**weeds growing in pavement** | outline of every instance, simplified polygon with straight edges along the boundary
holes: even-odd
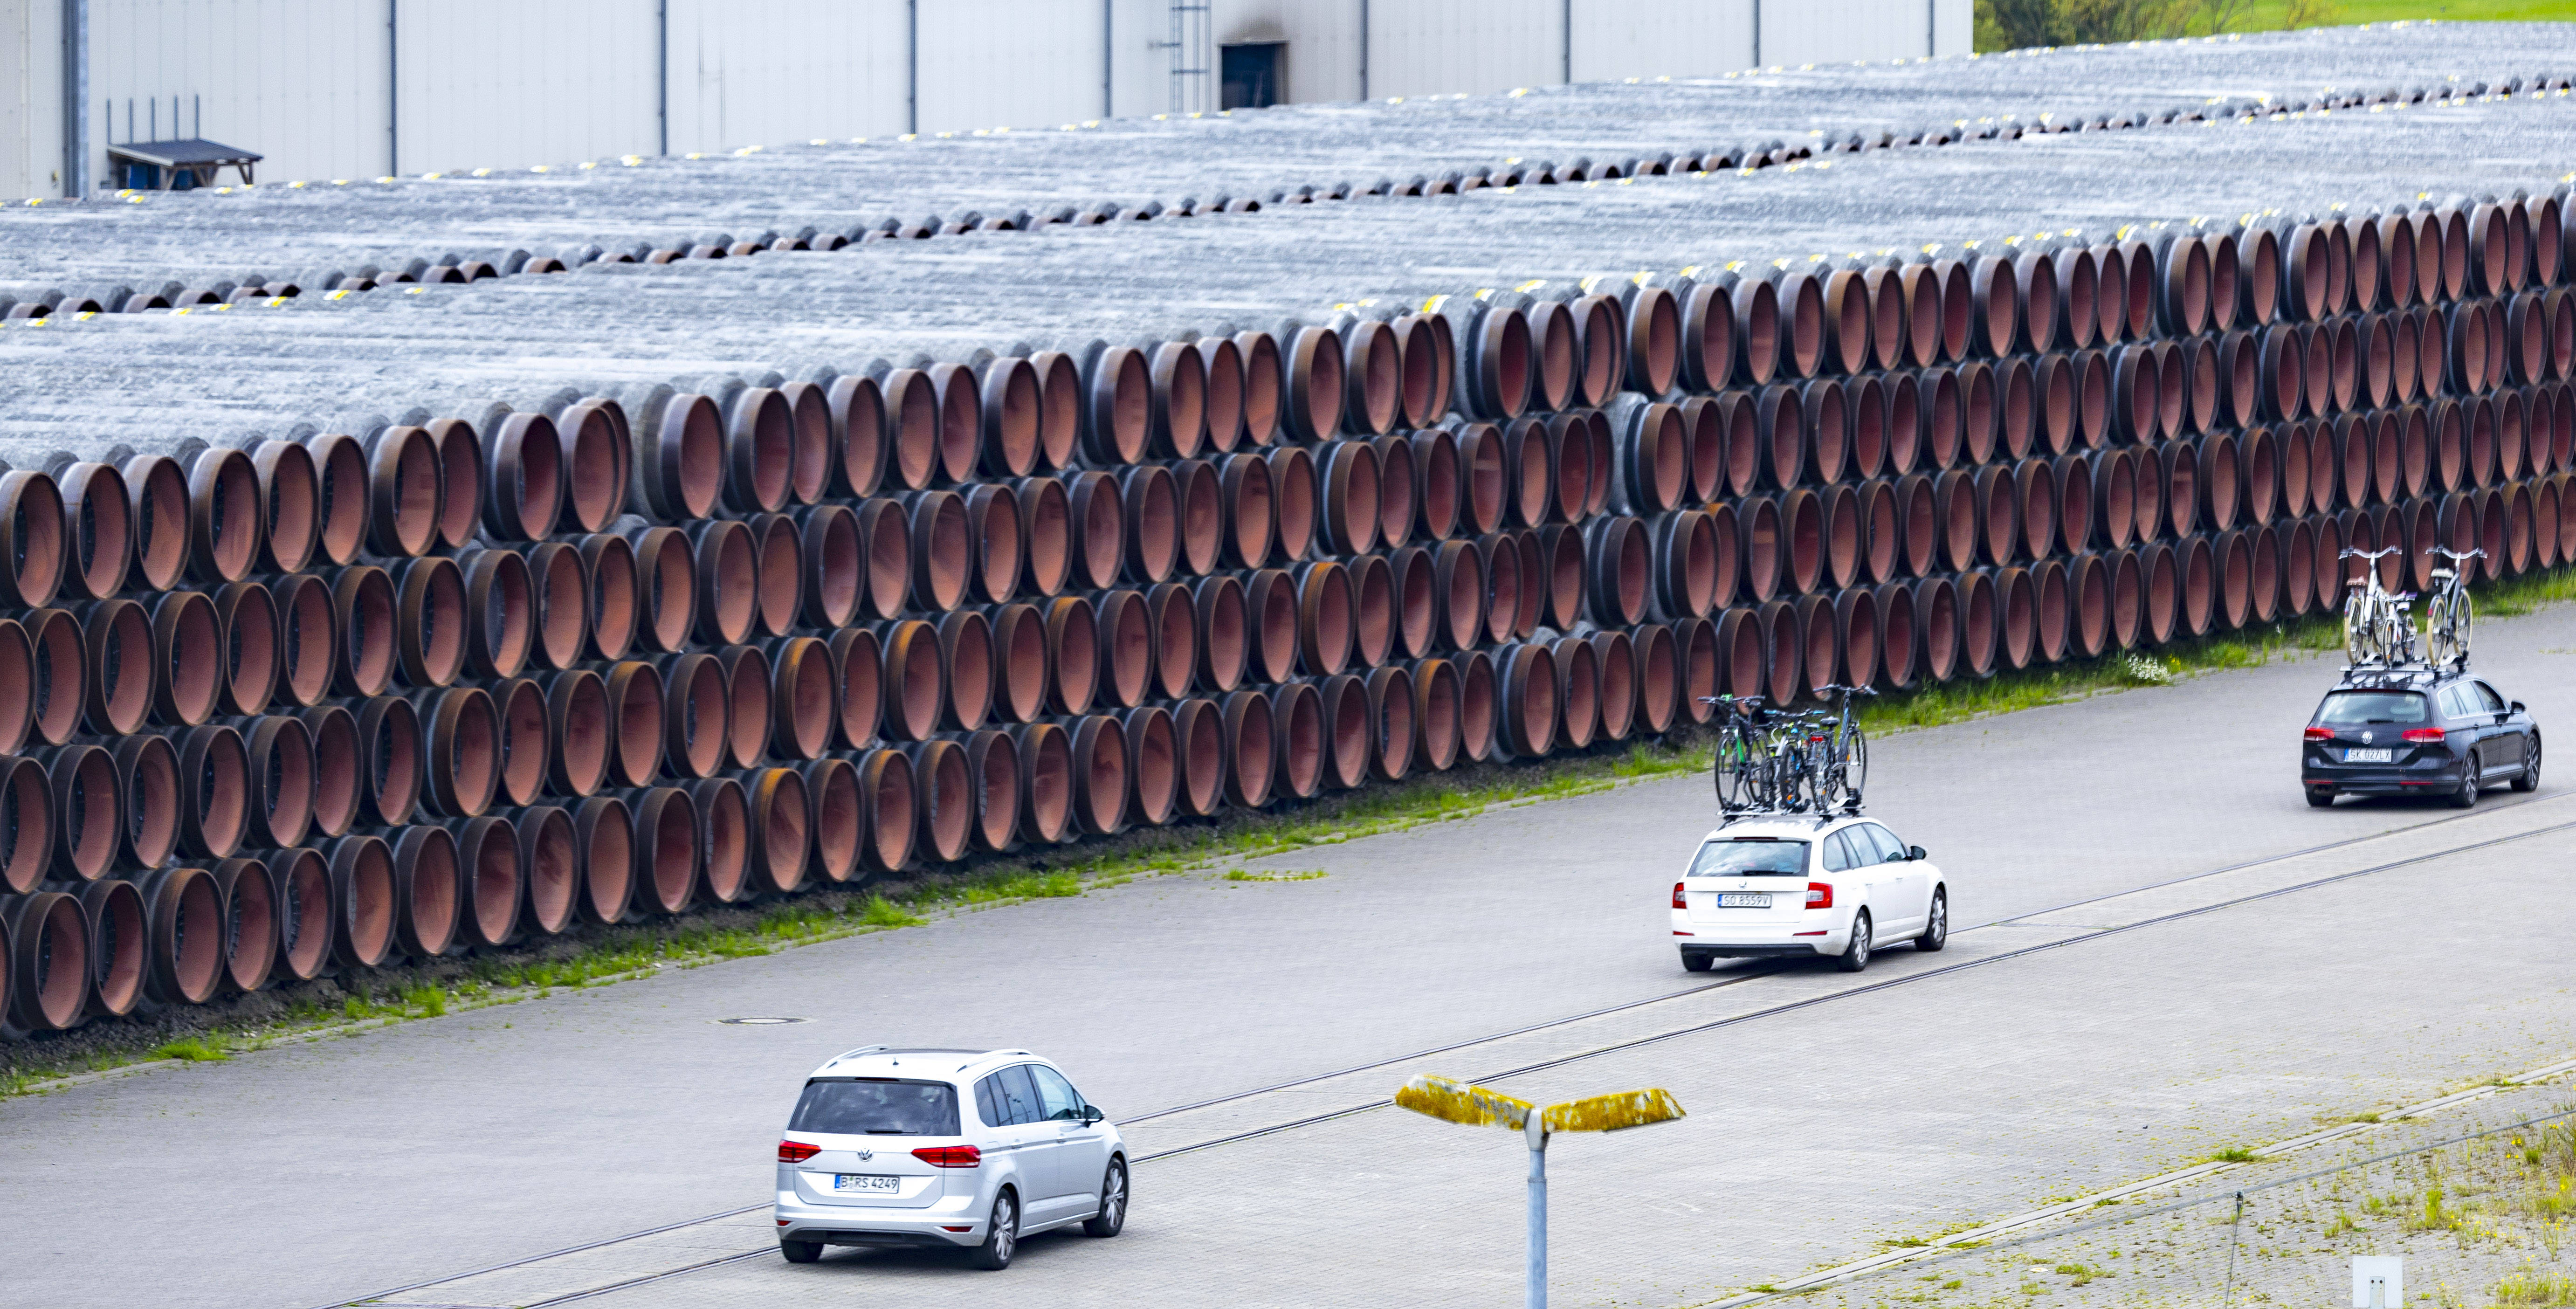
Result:
[[[187,1038],[162,1044],[152,1052],[155,1057],[195,1062],[221,1061],[230,1058],[229,1052],[200,1038]]]

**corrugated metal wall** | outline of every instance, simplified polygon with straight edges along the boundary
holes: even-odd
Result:
[[[204,136],[290,162],[287,172],[264,168],[262,180],[373,176],[387,168],[388,34],[385,5],[339,0],[91,0],[89,22],[92,177],[119,186],[106,170],[105,145],[111,142]]]
[[[1306,101],[1500,91],[1564,81],[1569,55],[1576,80],[1708,75],[1753,64],[1755,0],[1576,0],[1569,34],[1566,0],[1218,0],[1183,30],[1189,47],[1175,51],[1170,0],[79,0],[89,7],[91,175],[109,183],[106,143],[200,135],[264,153],[264,182],[569,164],[633,153],[703,153],[804,140],[1059,124],[1217,103],[1218,46],[1243,41],[1286,41],[1288,99]],[[62,0],[0,0],[0,196],[60,195],[64,153]],[[1794,63],[1918,56],[1935,29],[1942,54],[1968,49],[1971,0],[1770,0],[1761,6],[1761,62]],[[1175,81],[1174,64],[1209,71]]]
[[[577,161],[656,149],[658,88],[655,0],[408,0],[395,6],[400,71],[392,157],[376,157],[364,173],[454,171]],[[284,177],[306,176],[272,151]]]

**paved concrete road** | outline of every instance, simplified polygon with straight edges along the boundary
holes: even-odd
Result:
[[[530,1003],[0,1104],[0,1193],[17,1222],[0,1304],[127,1304],[134,1283],[189,1287],[192,1304],[277,1306],[321,1303],[760,1201],[768,1182],[767,1148],[801,1074],[824,1056],[868,1041],[982,1043],[1040,1048],[1068,1064],[1091,1097],[1124,1117],[1439,1046],[1689,987],[1663,935],[1663,891],[1709,819],[1704,781],[1682,778],[1284,857],[1277,866],[1329,869],[1322,880],[1254,884],[1169,877]],[[2393,802],[2307,811],[2292,780],[2296,731],[2333,666],[2307,660],[1892,738],[1877,748],[1872,809],[1949,871],[1962,928],[2451,815]],[[2036,1075],[2073,1053],[2043,1037],[2072,1025],[2114,1035],[2134,1026],[2137,1051],[2167,1057],[2178,1032],[2102,1017],[2158,1001],[2143,962],[2069,980],[2015,964],[1980,980],[2040,1015],[1993,1038]],[[2548,723],[2571,722],[2576,609],[2482,625],[2481,665]],[[2235,1021],[2235,996],[2297,992],[2315,965],[2296,951],[2246,947],[2194,956],[2222,987],[2171,1001],[2190,1016]],[[1787,1143],[1815,1108],[1788,1068],[1768,1066],[1743,1077],[1757,1139]],[[1180,1162],[1140,1182],[1139,1245],[1192,1204],[1234,1204]],[[1826,1006],[1766,1027],[1759,1048],[1866,1052],[1881,1029],[1851,1030]],[[2459,931],[2498,919],[2493,896],[2450,894],[2404,910]],[[1881,1185],[1884,1165],[1908,1155],[1864,1146],[1822,1165],[1854,1192]],[[2448,950],[2399,939],[2372,966],[2387,973],[2451,965]],[[1927,1081],[1926,1113],[1981,1113],[1979,1087]],[[746,1029],[712,1022],[739,1013],[810,1016],[806,1025]],[[2158,932],[2187,945],[2215,929],[2204,918]],[[1970,996],[1944,1013],[1983,1013],[1990,1001],[1943,984],[1923,989]],[[1651,1068],[1587,1067],[1607,1087]],[[1893,1052],[1868,1077],[1914,1076]],[[2327,930],[2317,950],[2340,959],[2354,948]],[[1286,1138],[1205,1160],[1299,1148]],[[1386,1161],[1385,1197],[1411,1167]],[[149,1240],[132,1236],[138,1213],[155,1215]],[[1913,1203],[1951,1203],[1928,1181]],[[1349,1185],[1320,1172],[1316,1195]]]

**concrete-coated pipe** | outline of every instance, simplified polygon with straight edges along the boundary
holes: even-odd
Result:
[[[1117,717],[1127,752],[1126,771],[1131,787],[1126,813],[1131,821],[1150,826],[1166,825],[1178,814],[1185,767],[1172,713],[1159,705],[1128,709]]]
[[[1340,674],[1351,660],[1355,633],[1355,604],[1348,569],[1330,560],[1302,565],[1295,570],[1298,652],[1298,660],[1306,675],[1319,677]]]
[[[463,674],[468,654],[469,628],[464,578],[456,560],[438,555],[408,561],[401,566],[394,619],[394,670],[411,688],[426,689],[448,686]],[[525,633],[527,598],[522,560],[516,622],[503,618],[504,623]]]
[[[1613,742],[1625,740],[1635,730],[1638,713],[1639,677],[1636,643],[1627,632],[1603,631],[1582,639],[1588,647],[1593,668],[1594,713],[1594,738]]]
[[[1102,714],[1082,716],[1066,725],[1072,764],[1074,821],[1081,831],[1093,835],[1109,835],[1124,829],[1129,815],[1131,765],[1126,735],[1117,718]]]
[[[1147,586],[1168,580],[1180,560],[1182,528],[1179,487],[1169,467],[1155,465],[1126,469],[1119,476],[1119,490],[1126,532],[1123,562],[1125,578]]]
[[[548,779],[551,729],[549,708],[542,688],[534,679],[517,678],[495,684],[490,692],[500,728],[496,803],[517,807],[532,804],[545,788]]]
[[[1150,608],[1141,592],[1122,589],[1103,592],[1097,599],[1094,628],[1097,642],[1096,665],[1101,674],[1097,686],[1110,704],[1124,709],[1143,703],[1152,687],[1155,647]]]
[[[1374,447],[1362,441],[1336,441],[1324,447],[1319,461],[1322,467],[1322,547],[1329,552],[1342,555],[1364,554],[1375,548],[1382,519],[1380,460]]]
[[[748,809],[747,856],[751,891],[762,894],[789,894],[804,886],[813,842],[813,800],[802,773],[792,768],[776,767],[747,771],[737,779],[745,794]]]
[[[525,888],[519,834],[515,825],[506,818],[487,816],[466,820],[454,826],[457,895],[453,946],[460,948],[491,948],[507,943],[516,935]]]
[[[1372,724],[1364,680],[1355,675],[1343,674],[1311,682],[1319,697],[1324,749],[1324,782],[1333,789],[1352,789],[1367,779],[1372,755]]]
[[[337,820],[344,811],[370,825],[398,826],[410,822],[418,805],[426,763],[422,748],[424,736],[415,706],[408,700],[390,696],[365,701],[354,718],[355,757],[359,761],[360,803],[351,803],[340,795],[334,778],[326,775],[318,779],[317,796],[327,816]],[[329,746],[341,737],[330,709],[305,710],[305,719],[317,741]]]
[[[1487,423],[1466,423],[1457,432],[1461,493],[1458,532],[1468,535],[1484,535],[1498,529],[1505,521],[1515,500],[1507,436],[1503,430]]]
[[[1557,465],[1562,429],[1542,418],[1533,416],[1517,420],[1503,430],[1502,443],[1505,459],[1505,496],[1508,522],[1518,527],[1545,523],[1557,512]]]
[[[1501,711],[1502,741],[1512,754],[1524,758],[1544,757],[1556,744],[1561,715],[1558,664],[1552,652],[1543,644],[1525,643],[1505,647],[1496,674],[1496,697]]]
[[[804,587],[801,534],[794,520],[781,513],[755,515],[747,524],[755,561],[754,622],[745,639],[775,638],[786,635],[798,622]]]
[[[136,456],[124,462],[119,471],[129,497],[127,519],[132,531],[132,580],[151,590],[164,590],[175,585],[189,571],[191,494],[186,474],[177,462],[165,456]],[[32,492],[34,505],[41,521],[43,492]],[[0,476],[0,501],[5,501],[8,479]],[[3,576],[0,585],[17,585]]]
[[[359,861],[371,863],[373,854],[389,853],[392,932],[391,947],[419,962],[446,954],[457,944],[469,897],[468,876],[452,830],[443,826],[419,825],[402,829],[388,846],[380,841],[370,848],[362,844],[375,838],[351,837],[334,844],[335,863],[355,846]]]
[[[478,817],[491,804],[501,785],[502,724],[492,697],[481,688],[451,688],[445,691],[421,693],[415,700],[422,741],[421,797],[429,811],[446,818]]]
[[[630,539],[633,587],[640,621],[633,625],[635,644],[647,652],[676,653],[686,649],[692,633],[699,624],[700,588],[696,556],[688,537],[675,528],[651,527],[635,530]],[[706,553],[707,562],[724,572],[721,546],[731,540],[739,547],[730,567],[736,592],[729,615],[747,630],[752,613],[750,548],[739,523],[715,525],[732,529],[715,539]],[[604,589],[611,580],[609,559],[603,556],[594,572],[596,586]],[[602,620],[596,628],[603,638],[610,630],[608,600],[599,607]],[[706,608],[715,609],[716,597],[708,596]]]
[[[585,640],[579,656],[613,662],[626,658],[635,645],[646,616],[639,612],[643,598],[636,546],[622,536],[594,535],[582,539],[576,565],[587,589],[577,608],[585,627]],[[559,566],[550,563],[539,576],[546,616],[542,628],[548,648],[552,649],[559,620],[555,615]],[[679,571],[680,587],[690,586],[684,566]]]
[[[1323,788],[1330,765],[1329,727],[1317,685],[1308,681],[1280,684],[1269,695],[1269,733],[1276,751],[1270,773],[1272,795],[1300,800],[1313,798]]]
[[[2218,560],[2209,535],[2197,535],[2177,547],[2182,585],[2182,621],[2184,633],[2194,636],[2204,635],[2214,629],[2221,614],[2219,609],[2221,577]]]
[[[113,465],[101,463],[73,463],[62,470],[57,491],[68,558],[62,569],[61,595],[74,599],[102,599],[117,594],[124,584],[134,556],[133,508],[125,480]],[[29,495],[42,495],[25,489],[19,492],[22,513]]]
[[[2142,573],[2142,619],[2139,629],[2139,643],[2159,645],[2171,642],[2181,625],[2184,596],[2183,562],[2170,545],[2160,542],[2146,546],[2138,562]]]
[[[887,625],[881,633],[881,730],[890,739],[912,741],[928,739],[937,729],[948,706],[938,629],[926,621],[908,620]],[[850,679],[844,655],[844,689],[846,695]]]
[[[972,732],[981,729],[992,713],[996,683],[996,653],[991,622],[982,612],[967,610],[946,614],[936,627],[940,678],[944,690],[941,723],[950,730]]]
[[[83,653],[76,666],[82,670],[80,699],[84,706],[83,718],[90,732],[102,735],[125,735],[140,729],[152,709],[155,696],[154,632],[145,608],[131,600],[115,599],[85,603],[77,611]],[[36,648],[40,677],[61,665],[45,643]],[[200,660],[209,679],[211,683],[212,662]]]
[[[0,823],[5,823],[5,843],[0,843],[0,889],[16,895],[32,892],[46,879],[55,859],[56,808],[52,796],[53,787],[43,763],[21,755],[0,763]],[[164,759],[174,775],[162,781],[165,788],[175,788],[175,763]],[[82,795],[86,812],[88,796]],[[168,752],[165,740],[160,751]]]
[[[670,916],[685,911],[696,898],[702,856],[698,810],[689,793],[677,787],[657,787],[631,791],[620,801],[629,808],[630,875],[635,909],[647,915]]]
[[[85,1021],[91,989],[91,935],[89,918],[79,898],[58,892],[39,892],[0,905],[0,937],[11,944],[0,960],[9,970],[1,989],[10,1026],[29,1032],[69,1030]]]
[[[1228,522],[1221,476],[1212,462],[1205,460],[1188,460],[1172,467],[1178,511],[1176,568],[1190,576],[1202,576],[1214,570],[1224,557]]]
[[[1352,604],[1351,629],[1351,659],[1364,669],[1382,665],[1394,650],[1399,619],[1393,569],[1383,555],[1365,555],[1352,560],[1345,571]]]
[[[307,724],[296,718],[277,716],[249,720],[244,739],[246,753],[247,829],[239,841],[262,848],[290,848],[302,845],[312,826],[318,773],[315,747]],[[149,780],[137,777],[149,794]]]
[[[133,883],[112,878],[82,886],[75,891],[88,931],[86,955],[90,972],[86,1011],[92,1017],[123,1017],[133,1013],[143,1000],[148,972],[148,950],[144,902]]]
[[[628,661],[615,664],[603,679],[600,730],[608,739],[599,765],[603,779],[595,784],[631,789],[650,787],[661,775],[667,736],[663,674],[651,663]],[[591,748],[586,744],[593,731],[583,721],[581,707],[586,696],[578,674],[558,675],[550,695],[550,715],[560,720],[561,741],[549,755],[561,776],[559,785],[567,794],[588,794],[575,785],[587,775]]]
[[[225,977],[224,906],[211,875],[203,868],[176,868],[145,872],[132,883],[144,907],[144,988],[147,998],[166,1004],[202,1004],[214,997]]]
[[[1316,540],[1322,492],[1316,459],[1302,447],[1285,447],[1273,451],[1267,456],[1273,511],[1272,542],[1275,560],[1291,563],[1304,558]]]
[[[148,684],[153,716],[170,727],[191,727],[214,715],[220,703],[226,678],[222,621],[212,601],[201,592],[182,591],[163,594],[153,606],[148,658],[162,672]],[[130,650],[110,654],[110,658],[133,658],[144,651]],[[112,634],[111,642],[121,644],[122,638]],[[126,689],[121,679],[116,691]],[[93,666],[98,662],[94,645]]]
[[[741,783],[733,777],[713,777],[688,783],[687,790],[698,817],[699,860],[697,894],[715,904],[741,903],[758,893],[750,877],[750,858],[754,835],[747,793]]]

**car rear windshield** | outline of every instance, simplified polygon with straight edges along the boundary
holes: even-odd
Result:
[[[2354,725],[2374,723],[2413,724],[2428,721],[2428,707],[2424,696],[2414,691],[2334,691],[2325,698],[2316,715],[2316,723],[2324,725]]]
[[[1738,838],[1710,841],[1702,846],[1687,875],[1694,877],[1725,876],[1804,875],[1809,845],[1806,841],[1757,838]]]
[[[788,1124],[789,1131],[820,1133],[925,1136],[953,1136],[960,1135],[958,1101],[954,1087],[945,1083],[887,1079],[819,1079],[808,1082]]]

